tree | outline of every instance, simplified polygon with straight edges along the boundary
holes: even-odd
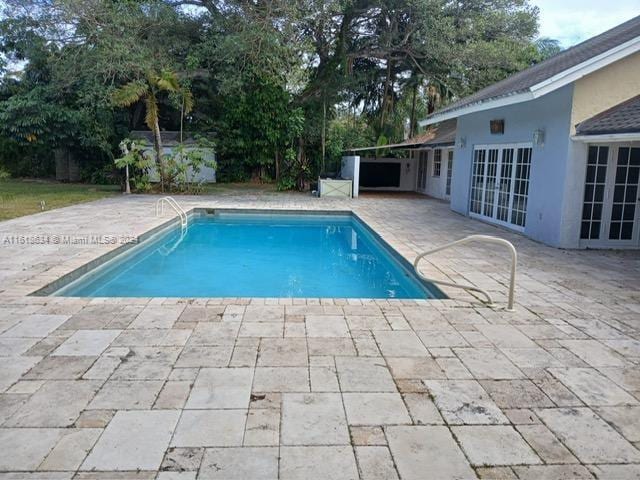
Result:
[[[122,86],[113,92],[112,98],[115,105],[121,107],[129,107],[139,102],[143,102],[146,110],[145,123],[153,133],[156,166],[159,172],[161,184],[161,191],[164,192],[166,179],[166,171],[163,156],[163,151],[159,120],[158,96],[163,92],[169,93],[184,92],[182,96],[184,100],[182,105],[184,113],[188,113],[193,105],[190,92],[183,90],[174,72],[164,70],[158,73],[149,71],[144,78],[134,80]]]

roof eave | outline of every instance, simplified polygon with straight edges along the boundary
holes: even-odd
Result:
[[[419,122],[419,126],[426,126],[446,120],[478,112],[523,102],[538,98],[569,84],[614,62],[640,51],[640,35],[632,39],[553,76],[531,87],[525,92],[498,98],[492,99],[440,114],[436,113],[431,116]]]
[[[635,142],[640,141],[640,132],[632,132],[630,133],[618,133],[596,134],[580,134],[570,137],[573,141],[585,143],[612,142]]]

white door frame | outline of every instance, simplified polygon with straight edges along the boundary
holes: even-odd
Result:
[[[473,183],[473,171],[475,159],[475,152],[479,150],[485,150],[485,156],[482,174],[482,195],[480,203],[480,209],[481,213],[472,212],[469,206],[469,216],[473,218],[503,226],[515,231],[524,232],[525,227],[501,220],[497,219],[498,204],[500,191],[499,187],[505,150],[513,150],[512,165],[510,175],[510,186],[508,194],[509,196],[507,214],[509,220],[512,216],[514,202],[517,165],[517,155],[518,149],[532,149],[532,143],[506,143],[502,144],[484,144],[474,145],[472,152],[471,170],[472,168],[471,181]],[[491,211],[491,215],[484,215],[485,204],[487,191],[487,172],[489,165],[489,150],[497,150],[497,158],[495,164],[495,170]],[[470,190],[469,201],[470,205],[472,199]],[[528,180],[530,182],[530,170]],[[529,195],[527,191],[527,200]]]
[[[640,179],[638,182],[638,188],[636,195],[633,230],[631,239],[627,240],[610,240],[609,237],[613,207],[613,199],[615,191],[618,162],[619,148],[640,148],[640,142],[627,142],[625,143],[605,143],[589,144],[587,150],[587,155],[591,147],[607,147],[608,151],[604,194],[601,223],[598,239],[579,239],[579,246],[585,248],[636,248],[640,247]],[[584,206],[584,194],[587,175],[588,163],[586,158],[584,168],[582,203],[579,213],[581,225],[583,220],[582,219]],[[579,236],[582,232],[578,232]]]

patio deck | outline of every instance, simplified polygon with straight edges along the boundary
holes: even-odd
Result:
[[[296,194],[232,192],[214,197],[179,197],[184,207],[264,208],[352,210],[410,261],[421,251],[473,233],[498,235],[513,241],[520,255],[515,314],[486,307],[464,291],[447,291],[452,299],[433,301],[379,301],[332,299],[76,299],[27,295],[116,247],[110,239],[140,235],[168,220],[153,217],[154,196],[111,198],[0,223],[0,479],[319,479],[355,479],[582,478],[623,479],[640,477],[640,251],[565,251],[548,248],[513,233],[453,214],[445,203],[416,196],[365,195],[357,200],[318,199]],[[465,247],[440,253],[423,267],[431,276],[471,282],[494,293],[499,303],[506,301],[507,264],[499,247]]]

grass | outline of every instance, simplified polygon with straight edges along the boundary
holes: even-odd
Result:
[[[10,180],[0,180],[0,221],[40,212],[41,208],[41,201],[45,201],[45,210],[49,210],[80,203],[91,201],[118,194],[120,190],[119,185],[94,185],[61,183],[52,181],[12,179]]]

